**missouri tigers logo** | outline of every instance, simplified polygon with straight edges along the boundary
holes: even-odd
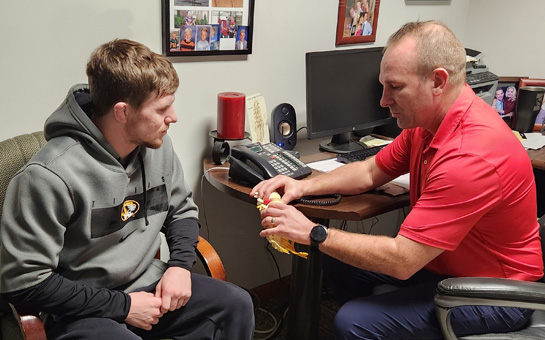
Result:
[[[126,221],[132,217],[138,212],[139,208],[139,203],[136,201],[132,200],[128,200],[123,203],[123,204],[121,212],[121,217],[122,221]]]

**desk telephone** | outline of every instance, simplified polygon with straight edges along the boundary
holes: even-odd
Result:
[[[253,143],[246,145],[241,145],[231,148],[231,152],[229,160],[230,165],[229,172],[229,176],[234,179],[253,186],[264,180],[275,176],[281,174],[297,179],[306,177],[312,173],[312,169],[289,152],[272,143],[263,144],[259,143]]]

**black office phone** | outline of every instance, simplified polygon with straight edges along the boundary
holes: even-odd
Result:
[[[231,153],[229,159],[230,168],[229,169],[229,176],[235,180],[251,186],[253,186],[266,179],[271,178],[279,174],[285,175],[296,179],[300,179],[306,177],[312,173],[312,169],[288,151],[281,148],[273,143],[268,143],[264,144],[258,143],[254,143],[246,145],[241,145],[231,148]]]

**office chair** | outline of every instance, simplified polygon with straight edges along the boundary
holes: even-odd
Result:
[[[22,135],[0,142],[0,219],[6,191],[8,183],[18,170],[22,168],[28,161],[46,142],[44,136],[43,131],[36,132]],[[23,310],[9,303],[0,297],[0,340],[47,340],[44,328],[39,315],[39,311],[33,310]],[[202,263],[205,270],[208,275],[217,279],[226,281],[226,274],[222,263],[218,255],[212,246],[203,238],[199,236],[199,241],[197,247],[197,255]]]
[[[440,282],[437,287],[437,292],[435,297],[436,309],[445,340],[454,340],[458,339],[469,340],[496,340],[529,339],[541,340],[545,339],[545,282],[529,282],[497,278],[450,278]],[[534,309],[535,311],[526,327],[518,331],[506,333],[474,335],[457,338],[452,329],[450,321],[450,313],[452,308],[467,305],[480,305],[493,306],[516,307]],[[545,215],[539,219],[542,251],[545,248]]]

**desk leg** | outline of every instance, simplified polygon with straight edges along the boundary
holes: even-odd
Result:
[[[297,256],[293,256],[292,265],[292,274],[290,292],[290,305],[288,314],[287,331],[287,336],[288,340],[315,340],[318,338],[322,281],[321,252],[311,252],[310,247],[296,244],[296,251],[309,251],[308,259],[304,259]]]

